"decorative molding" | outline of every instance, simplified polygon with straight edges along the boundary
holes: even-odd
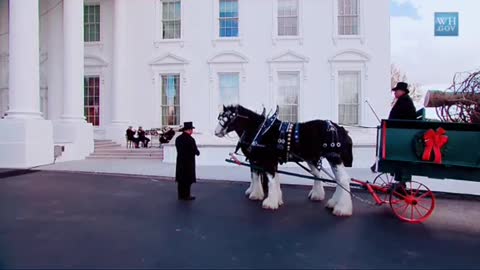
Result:
[[[347,49],[349,50],[344,50],[340,51],[331,57],[330,57],[328,61],[331,62],[365,62],[370,61],[371,57],[366,53],[362,51],[355,49]]]
[[[304,63],[309,62],[309,58],[302,55],[294,52],[290,50],[287,50],[287,51],[277,55],[266,61],[269,63],[299,63],[303,62]]]
[[[335,80],[335,68],[334,66],[338,63],[350,63],[355,64],[355,63],[363,65],[364,75],[365,79],[368,79],[368,67],[367,63],[371,60],[371,56],[364,52],[359,50],[353,49],[349,49],[347,50],[343,50],[337,53],[328,59],[330,66],[331,74],[331,80]]]
[[[187,82],[187,78],[185,70],[185,65],[189,64],[189,61],[177,55],[170,53],[165,54],[156,58],[149,62],[149,64],[152,70],[152,82],[155,83],[157,82],[155,81],[159,74],[166,73],[179,73],[182,81],[185,85]]]
[[[206,62],[209,64],[218,64],[227,63],[231,64],[242,63],[247,63],[249,62],[248,58],[244,55],[238,52],[234,51],[225,51],[219,53],[212,57]]]
[[[98,56],[86,54],[84,56],[84,66],[87,67],[98,67],[102,68],[108,66],[108,62],[107,62],[102,58]]]
[[[156,58],[149,62],[149,65],[152,66],[173,65],[184,65],[189,64],[189,61],[179,56],[175,55],[171,53],[168,53]]]
[[[280,65],[286,65],[286,69],[296,70],[301,71],[301,74],[303,74],[303,79],[306,80],[308,79],[306,69],[306,65],[309,61],[309,58],[298,53],[288,50],[287,51],[277,55],[267,60],[267,62],[269,65],[269,78],[272,83],[274,76],[273,74],[275,70],[279,68]]]

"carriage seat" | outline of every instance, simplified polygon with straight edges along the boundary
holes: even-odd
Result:
[[[416,120],[421,120],[421,121],[425,120],[425,115],[426,113],[425,108],[422,108],[416,111]]]

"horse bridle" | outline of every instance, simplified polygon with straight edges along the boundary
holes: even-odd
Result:
[[[235,112],[228,111],[231,112],[226,116],[225,116],[222,114],[218,116],[219,125],[223,128],[223,129],[228,130],[228,127],[239,117],[248,119],[248,116],[240,115],[238,112],[238,107]]]

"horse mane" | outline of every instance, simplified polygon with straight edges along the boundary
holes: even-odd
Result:
[[[234,104],[232,105],[225,106],[226,109],[233,112],[237,111],[239,115],[245,116],[252,120],[256,121],[254,122],[263,121],[264,118],[265,117],[253,111],[238,104]]]

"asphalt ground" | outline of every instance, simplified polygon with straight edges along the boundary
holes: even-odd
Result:
[[[354,200],[354,216],[346,218],[336,217],[320,203],[314,203],[307,200],[308,186],[282,185],[285,204],[277,211],[263,210],[260,202],[250,201],[243,196],[248,183],[223,181],[201,181],[192,186],[192,194],[198,197],[194,202],[178,201],[175,182],[158,178],[45,171],[31,171],[27,173],[1,173],[0,178],[0,268],[221,268],[361,268],[404,269],[408,268],[461,269],[478,269],[480,262],[480,200],[439,198],[434,215],[424,224],[413,225],[399,221],[387,206],[373,206]],[[370,199],[370,194],[355,190],[355,194],[365,199]],[[333,189],[327,189],[327,199],[331,196]]]

